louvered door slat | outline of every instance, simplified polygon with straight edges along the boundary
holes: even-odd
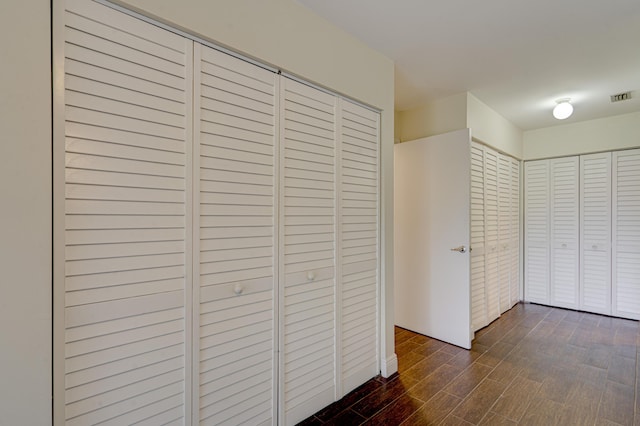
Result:
[[[487,305],[487,319],[489,323],[500,316],[500,294],[499,271],[499,227],[498,182],[498,153],[490,149],[485,149],[484,170],[484,197],[485,219],[485,282]]]
[[[580,280],[580,309],[605,314],[611,314],[611,183],[611,153],[581,155],[580,162],[581,185],[580,196],[580,233],[581,237]]]
[[[364,238],[358,233],[344,228],[343,224],[357,225],[374,223],[379,228],[379,207],[377,198],[373,201],[360,201],[359,195],[368,193],[372,187],[378,193],[379,150],[361,150],[344,136],[349,134],[376,147],[379,143],[379,114],[342,99],[340,105],[340,139],[339,143],[342,162],[339,172],[341,183],[354,183],[352,187],[343,187],[339,194],[339,207],[338,220],[340,228],[338,247],[340,265],[338,278],[341,289],[340,350],[341,358],[340,373],[342,389],[341,394],[346,394],[378,373],[377,319],[379,262],[378,238]],[[375,171],[367,171],[352,167],[350,162],[344,160],[357,158],[366,163],[375,165]]]
[[[143,81],[141,82],[151,81],[166,87],[180,91],[184,91],[185,87],[184,83],[179,76],[165,73],[160,70],[162,61],[154,61],[153,65],[149,66],[143,61],[138,61],[132,51],[128,52],[129,60],[120,58],[117,53],[119,46],[114,43],[102,43],[102,45],[107,51],[103,51],[91,48],[92,42],[100,39],[88,37],[83,37],[78,43],[74,43],[65,47],[68,59],[80,62],[88,63],[94,66],[107,71],[113,71],[131,76]],[[67,32],[68,36],[80,35],[83,33],[71,32]],[[173,63],[165,61],[173,67]],[[168,93],[175,93],[169,89]]]
[[[305,204],[303,208],[285,207],[281,210],[281,249],[283,253],[282,268],[284,287],[282,311],[281,360],[281,413],[286,424],[294,424],[332,402],[335,396],[335,357],[318,358],[314,355],[320,351],[335,353],[335,300],[336,188],[336,97],[286,78],[281,78],[281,171],[282,205],[289,206]],[[320,240],[331,243],[330,250],[323,247],[310,248],[303,238]],[[331,316],[329,321],[317,323],[314,318]],[[310,173],[300,177],[301,172]],[[314,179],[323,175],[323,180]]]
[[[550,268],[549,261],[550,228],[549,223],[550,205],[549,172],[550,168],[548,159],[525,162],[525,232],[525,271],[524,284],[526,301],[546,304],[550,303],[549,292],[549,280]]]
[[[510,283],[511,261],[511,242],[512,238],[511,233],[511,162],[510,158],[502,154],[498,154],[498,179],[497,183],[498,191],[498,277],[500,292],[500,313],[503,313],[511,307],[511,288]]]
[[[156,423],[185,422],[186,356],[185,345],[187,273],[186,240],[190,225],[186,207],[188,139],[190,125],[191,55],[192,43],[181,37],[96,3],[67,0],[65,15],[65,227],[65,416],[67,424],[126,424],[153,419]]]
[[[640,150],[635,150],[622,151],[613,153],[613,282],[613,307],[613,314],[627,318],[640,319],[640,261]]]
[[[470,241],[471,247],[471,312],[472,330],[476,331],[488,325],[485,271],[485,203],[484,196],[485,192],[484,175],[484,148],[476,142],[471,142],[471,237]]]
[[[578,240],[579,236],[579,157],[569,157],[550,160],[551,192],[550,190],[551,264],[550,283],[551,287],[550,300],[553,305],[568,308],[577,308],[579,296],[578,268],[579,262]]]
[[[199,362],[195,370],[198,379],[196,408],[201,424],[243,424],[250,420],[256,424],[274,419],[275,387],[274,366],[275,322],[274,311],[277,264],[275,247],[276,171],[275,108],[276,76],[272,73],[207,47],[195,44],[196,82],[200,95],[195,100],[197,115],[195,138],[198,153],[197,212],[199,218],[198,253],[197,262],[200,279],[198,316],[195,322],[199,329]]]
[[[176,120],[180,113],[180,102],[170,99],[166,99],[146,93],[137,91],[132,91],[133,87],[123,88],[110,83],[106,83],[72,75],[67,75],[65,82],[66,88],[70,89],[70,94],[74,96],[86,96],[87,91],[93,93],[102,98],[118,102],[122,102],[140,107],[150,108],[158,111],[173,119],[174,125],[179,126],[183,124]]]

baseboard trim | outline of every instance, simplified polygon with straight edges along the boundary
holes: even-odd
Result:
[[[398,372],[398,359],[395,353],[393,355],[382,361],[381,370],[381,375],[386,378],[387,378],[394,374]]]

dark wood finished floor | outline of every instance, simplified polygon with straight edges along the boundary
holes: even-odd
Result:
[[[594,426],[617,425],[640,426],[640,327],[638,322],[530,304],[518,304],[487,327],[477,332],[472,349],[468,351],[401,328],[395,328],[396,350],[399,360],[399,373],[388,379],[375,377],[340,400],[300,423],[306,425],[466,425],[590,425]]]

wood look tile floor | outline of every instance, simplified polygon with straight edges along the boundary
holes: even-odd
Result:
[[[396,350],[399,360],[399,373],[387,379],[379,377],[370,380],[340,400],[303,421],[303,425],[552,425],[619,425],[640,426],[640,327],[639,322],[531,304],[518,304],[487,327],[477,332],[472,349],[468,351],[401,328],[395,330]]]

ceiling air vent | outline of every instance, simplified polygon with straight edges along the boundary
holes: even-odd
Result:
[[[625,93],[614,94],[616,95],[611,95],[610,98],[612,103],[623,101],[631,99],[631,92],[623,92]]]

